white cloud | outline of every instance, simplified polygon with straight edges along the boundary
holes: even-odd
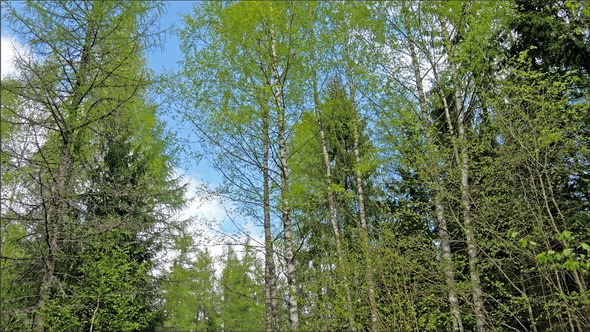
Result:
[[[15,76],[17,73],[14,59],[17,55],[25,53],[25,47],[17,41],[14,37],[8,36],[0,36],[0,57],[1,61],[0,66],[0,76],[3,78],[10,76]]]
[[[186,208],[178,215],[182,218],[188,218],[192,217],[200,219],[204,219],[212,221],[222,221],[227,215],[227,214],[220,199],[207,192],[207,188],[205,183],[199,181],[194,177],[188,175],[180,170],[177,170],[177,174],[182,177],[183,182],[188,184],[186,198],[189,202]]]
[[[202,249],[207,248],[214,259],[215,263],[216,274],[219,278],[223,266],[221,261],[226,250],[227,244],[230,243],[240,258],[243,254],[246,238],[245,232],[249,232],[250,244],[259,251],[258,256],[263,259],[260,249],[264,242],[262,228],[256,225],[235,211],[235,205],[230,202],[226,202],[210,188],[210,184],[197,179],[203,178],[197,174],[189,174],[181,169],[175,168],[176,176],[181,178],[181,182],[187,184],[187,189],[185,197],[188,201],[187,206],[176,216],[182,220],[190,220],[186,232],[192,235],[197,246]],[[235,231],[238,227],[243,231]],[[239,224],[233,224],[239,220]]]
[[[227,216],[227,212],[220,198],[212,193],[207,183],[197,180],[197,176],[190,176],[183,169],[175,168],[176,176],[181,178],[181,182],[187,186],[185,197],[188,203],[186,207],[178,213],[177,217],[182,220],[189,220],[188,227],[185,231],[193,236],[196,245],[202,248],[207,248],[214,258],[219,258],[223,253],[223,246],[224,240],[223,235],[219,230],[221,225]]]

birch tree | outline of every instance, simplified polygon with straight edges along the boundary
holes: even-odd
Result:
[[[234,195],[248,210],[258,206],[262,213],[251,211],[261,220],[265,230],[265,249],[267,280],[267,326],[268,330],[277,329],[278,303],[275,296],[276,286],[273,258],[276,253],[273,247],[275,241],[271,237],[273,214],[281,220],[283,237],[282,241],[289,292],[289,317],[292,329],[297,330],[299,325],[296,278],[290,194],[288,136],[300,99],[294,87],[294,80],[298,59],[295,51],[301,22],[296,19],[300,5],[292,3],[217,3],[198,6],[192,16],[186,16],[186,27],[180,34],[183,40],[184,64],[183,81],[189,83],[184,87],[179,87],[182,96],[196,95],[187,91],[199,92],[196,99],[188,99],[188,105],[195,105],[201,117],[181,107],[181,114],[197,128],[204,142],[212,143],[219,150],[217,168],[224,174],[230,188],[237,188],[243,191]],[[246,167],[241,169],[232,166],[223,160],[232,160]],[[248,20],[241,19],[248,12]],[[197,46],[199,40],[203,46]]]

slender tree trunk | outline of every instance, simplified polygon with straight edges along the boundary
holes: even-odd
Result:
[[[471,204],[469,190],[469,155],[465,125],[465,111],[463,106],[459,80],[457,70],[452,65],[452,71],[454,90],[455,107],[457,114],[457,126],[459,149],[459,158],[458,163],[460,170],[460,181],[461,203],[463,214],[463,223],[467,245],[467,250],[469,265],[474,311],[476,318],[476,326],[478,331],[484,331],[485,327],[485,317],[483,309],[484,306],[483,301],[481,284],[479,274],[477,270],[478,262],[478,255],[475,234],[472,221],[471,212]]]
[[[269,117],[268,110],[265,110],[263,121],[264,140],[263,145],[264,154],[263,159],[263,198],[265,245],[265,300],[266,328],[268,332],[277,331],[280,329],[278,303],[276,295],[276,269],[274,261],[274,248],[271,230],[270,199],[270,193],[269,184],[270,180],[269,169],[269,147],[270,143],[269,132]]]
[[[452,143],[460,174],[460,183],[461,203],[463,219],[463,225],[467,247],[467,253],[470,273],[470,277],[473,303],[473,308],[476,320],[476,327],[479,332],[484,331],[485,327],[485,322],[484,305],[480,278],[477,270],[478,264],[478,254],[476,240],[471,213],[471,203],[469,183],[469,168],[470,164],[466,130],[466,112],[464,108],[462,93],[458,70],[454,62],[450,59],[450,68],[451,80],[453,87],[457,128],[457,137],[455,138],[450,113],[450,108],[443,91],[440,91],[443,101],[445,109],[445,115],[450,132]],[[451,56],[452,44],[446,22],[442,19],[440,20],[444,42],[444,48],[447,56]]]
[[[362,245],[363,254],[365,262],[365,279],[368,290],[369,303],[371,315],[371,331],[378,331],[378,312],[376,298],[375,285],[373,267],[370,250],[371,249],[368,225],[366,218],[365,197],[364,188],[362,178],[360,151],[360,137],[358,125],[359,121],[354,98],[355,90],[351,70],[351,64],[350,59],[347,59],[347,72],[349,87],[350,98],[355,116],[353,122],[353,147],[355,159],[355,172],[359,210],[360,234]],[[347,58],[348,56],[348,48],[347,50]]]
[[[520,282],[522,290],[520,290],[520,292],[523,296],[525,300],[525,306],[527,310],[529,320],[530,320],[531,324],[531,328],[533,332],[538,332],[536,324],[535,317],[531,304],[530,298],[528,297],[527,292],[526,286],[523,280],[521,278]]]
[[[450,244],[450,236],[448,230],[446,219],[444,216],[443,206],[441,196],[440,188],[435,190],[435,207],[438,224],[439,225],[438,230],[442,255],[443,271],[445,278],[445,283],[447,286],[448,298],[450,306],[453,323],[453,329],[456,331],[464,331],[461,315],[459,308],[459,301],[456,292],[456,286],[453,266],[452,265],[452,256]]]
[[[282,218],[284,230],[285,256],[287,271],[287,279],[289,290],[289,316],[292,330],[295,331],[299,329],[299,321],[297,295],[297,291],[296,272],[292,239],[292,226],[290,216],[291,211],[287,152],[286,139],[286,130],[285,109],[282,91],[282,83],[278,68],[278,62],[275,43],[274,31],[271,30],[271,34],[272,80],[272,88],[278,113],[278,143],[280,164],[281,182],[282,212]]]
[[[542,168],[542,174],[537,167],[536,172],[538,176],[539,184],[547,212],[552,225],[557,235],[561,234],[563,228],[560,228],[554,216],[550,206],[551,204],[555,208],[562,226],[566,228],[565,218],[562,213],[558,203],[555,199],[555,197],[553,189],[546,166],[548,163],[546,155],[543,161],[541,162],[537,152],[536,161]],[[572,274],[581,294],[587,293],[587,287],[583,277],[579,275],[578,270],[573,270]],[[569,250],[570,246],[566,239],[562,239],[561,242],[564,248]],[[589,314],[588,307],[585,307]]]
[[[55,274],[56,256],[59,251],[59,238],[62,226],[68,214],[69,206],[69,180],[71,172],[71,157],[70,152],[71,142],[74,132],[69,128],[76,128],[72,125],[76,122],[80,105],[87,91],[83,91],[83,86],[87,78],[85,77],[91,51],[93,36],[96,31],[96,22],[88,18],[85,33],[85,38],[81,51],[81,55],[78,70],[75,74],[75,84],[71,96],[71,102],[65,110],[67,114],[57,114],[61,110],[50,108],[60,129],[61,147],[59,154],[59,163],[56,176],[51,180],[55,181],[55,191],[49,194],[54,195],[50,200],[49,212],[45,218],[46,241],[48,246],[47,255],[44,259],[44,265],[42,281],[39,292],[39,298],[37,304],[37,310],[33,319],[33,331],[38,332],[44,331],[44,316],[40,313],[48,301]],[[92,15],[94,9],[92,5],[88,17]]]
[[[432,156],[430,160],[430,172],[431,180],[434,184],[435,213],[438,225],[438,230],[440,243],[440,247],[442,254],[442,264],[450,307],[454,331],[464,331],[461,315],[459,309],[459,302],[456,293],[456,287],[451,253],[450,240],[446,219],[444,215],[444,206],[442,200],[442,190],[440,182],[440,165],[436,156]],[[421,111],[421,118],[425,131],[427,145],[434,146],[434,140],[431,135],[431,124],[428,118],[427,106],[420,66],[414,43],[409,35],[410,49],[415,79],[418,92],[419,103]]]
[[[343,292],[345,299],[345,310],[350,330],[356,332],[356,326],[348,279],[346,275],[344,257],[341,241],[341,237],[337,220],[336,219],[336,211],[332,179],[332,170],[328,151],[326,135],[323,124],[322,116],[319,107],[317,69],[316,62],[315,49],[313,46],[311,52],[312,57],[313,85],[313,89],[314,107],[320,135],[320,141],[325,168],[325,177],[326,191],[328,200],[329,218],[333,233],[336,247],[337,260],[338,260],[337,274],[340,279],[342,284],[337,287]]]
[[[374,275],[373,274],[373,266],[370,251],[370,242],[368,226],[366,219],[364,188],[362,181],[362,173],[360,167],[359,131],[357,121],[355,121],[353,125],[354,144],[355,166],[359,211],[359,215],[361,230],[361,237],[365,262],[365,277],[368,289],[369,302],[371,313],[371,331],[378,331],[378,314],[376,301]]]
[[[54,277],[55,265],[54,250],[57,249],[57,242],[54,233],[57,229],[54,222],[51,226],[51,220],[46,219],[46,236],[49,243],[49,248],[44,261],[42,282],[39,291],[39,298],[37,302],[36,309],[37,310],[34,315],[32,331],[37,332],[44,332],[44,316],[41,312],[48,300],[51,285]]]
[[[469,190],[469,158],[465,126],[465,114],[462,103],[462,99],[460,87],[456,74],[456,70],[453,69],[453,79],[455,106],[457,114],[457,138],[454,137],[454,129],[450,115],[450,109],[446,98],[441,91],[445,111],[445,115],[451,136],[454,152],[460,172],[460,181],[461,203],[463,218],[463,225],[467,247],[467,253],[470,271],[470,276],[473,301],[473,308],[476,318],[476,326],[478,331],[484,331],[485,327],[485,316],[483,310],[483,301],[481,283],[477,269],[478,261],[478,255],[475,234],[473,227],[471,214],[470,210],[471,206]]]
[[[480,303],[473,309],[476,313],[476,324],[483,329],[483,313],[478,308],[483,309],[483,304],[481,300],[481,288],[479,280],[479,274],[471,266],[475,267],[475,261],[471,255],[475,254],[477,257],[477,251],[469,251],[469,248],[476,249],[473,241],[473,230],[471,226],[471,218],[469,214],[469,223],[468,224],[470,231],[464,233],[468,233],[472,236],[466,235],[466,239],[469,238],[468,243],[468,252],[470,268],[470,273],[472,281],[473,293],[479,295],[474,295],[474,302]],[[439,87],[439,92],[443,105],[445,118],[451,139],[453,151],[453,154],[458,165],[463,165],[461,156],[460,155],[457,140],[455,136],[455,128],[451,116],[450,107],[442,87]],[[441,239],[441,249],[443,252],[443,260],[448,259],[451,263],[451,254],[449,233],[444,215],[442,220],[444,227],[439,228],[439,235]],[[459,329],[464,329],[460,321],[460,316],[458,300],[456,297],[449,293],[449,302],[455,302],[456,310],[453,315],[455,320],[459,323]],[[452,270],[445,269],[447,286],[450,281],[454,285],[454,274]],[[432,66],[434,76],[436,81],[440,82],[437,70],[433,60],[429,59],[430,63]],[[461,191],[462,195],[465,194],[465,187],[461,181]],[[462,196],[462,203],[465,203],[464,196]],[[462,204],[463,212],[465,208]],[[464,228],[468,227],[464,223]],[[466,199],[470,199],[468,195]],[[479,298],[476,302],[475,298]]]
[[[473,307],[476,318],[476,326],[478,331],[483,331],[485,328],[485,316],[483,310],[483,301],[481,283],[477,269],[478,256],[475,235],[473,228],[471,214],[470,210],[471,206],[469,190],[469,157],[466,139],[465,122],[465,114],[462,105],[462,99],[460,89],[456,85],[454,95],[457,114],[457,129],[458,137],[454,139],[454,129],[450,115],[450,111],[446,96],[442,95],[445,111],[445,115],[451,136],[454,152],[460,172],[460,180],[461,204],[463,216],[463,225],[467,247],[467,253],[470,270],[470,274],[473,302]],[[454,85],[458,84],[458,80],[454,77]]]
[[[556,210],[560,221],[562,221],[561,225],[565,228],[565,219],[557,202],[554,197],[553,189],[551,183],[546,167],[548,163],[547,159],[541,161],[538,152],[535,159],[538,165],[535,170],[538,180],[538,187],[540,187],[545,209],[549,218],[550,223],[556,235],[562,234],[562,228],[558,226],[558,221],[552,212],[551,203]],[[577,270],[573,270],[571,273],[576,284],[579,290],[580,294],[587,294],[587,288],[583,276],[579,275]],[[561,243],[564,249],[569,249],[570,245],[566,239],[562,239]],[[590,314],[590,305],[583,305],[582,307],[587,314]],[[576,325],[580,331],[582,330],[580,326],[579,319],[576,319]],[[568,316],[571,320],[571,315],[568,310]],[[538,166],[542,167],[542,172],[540,171]],[[567,293],[562,293],[565,298]],[[563,276],[564,284],[565,282],[565,276]],[[549,244],[547,248],[552,248]]]

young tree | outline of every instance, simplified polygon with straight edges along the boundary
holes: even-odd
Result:
[[[412,118],[418,120],[424,136],[424,165],[417,164],[412,166],[424,169],[426,176],[427,186],[431,188],[436,226],[438,230],[440,244],[442,269],[444,273],[454,330],[463,332],[463,327],[455,281],[455,274],[451,254],[451,240],[445,211],[443,179],[444,169],[444,150],[437,141],[437,132],[438,127],[431,115],[431,104],[424,83],[428,83],[424,73],[429,71],[424,52],[433,52],[429,41],[426,32],[432,22],[429,21],[429,16],[423,11],[421,6],[409,6],[405,4],[397,6],[387,6],[382,11],[389,30],[383,36],[395,39],[392,44],[397,46],[394,52],[406,52],[410,58],[410,63],[400,62],[398,69],[393,75],[403,75],[406,69],[409,77],[403,83],[399,83],[411,96],[414,105],[409,106],[416,111]],[[404,126],[409,125],[402,122]]]
[[[215,269],[211,255],[207,249],[195,249],[193,238],[187,235],[181,235],[177,240],[177,246],[180,253],[175,259],[165,282],[164,293],[163,297],[165,301],[164,308],[167,318],[165,327],[175,330],[216,331],[220,330],[219,311],[220,300],[219,285],[215,281]]]
[[[501,88],[488,95],[490,104],[494,106],[495,112],[493,117],[496,133],[502,140],[495,150],[492,169],[500,168],[512,175],[508,178],[492,177],[485,182],[502,182],[503,186],[488,186],[494,190],[487,193],[487,200],[482,200],[482,212],[487,219],[498,218],[504,222],[487,225],[488,232],[501,238],[510,237],[512,241],[498,241],[503,249],[494,254],[500,257],[496,266],[500,279],[506,283],[505,291],[513,298],[519,298],[526,310],[521,313],[525,322],[534,330],[557,329],[583,330],[587,328],[587,281],[584,259],[580,256],[589,239],[586,231],[582,230],[580,222],[587,219],[587,203],[580,191],[585,187],[578,185],[580,170],[587,168],[587,135],[583,134],[588,113],[585,109],[587,103],[571,103],[568,90],[575,85],[571,77],[548,74],[535,70],[526,51],[505,70],[511,71]],[[558,312],[546,311],[550,306],[563,308]],[[505,258],[501,253],[507,251],[513,253]]]
[[[317,281],[318,285],[302,285],[301,297],[307,298],[304,311],[313,310],[314,313],[301,322],[310,328],[337,329],[357,329],[366,322],[362,319],[357,324],[357,303],[366,297],[364,292],[357,289],[356,282],[349,281],[360,277],[360,271],[354,271],[365,261],[354,254],[360,247],[355,205],[354,139],[352,128],[353,111],[349,106],[347,93],[341,83],[335,82],[327,88],[325,101],[317,105],[317,109],[312,112],[305,113],[293,132],[293,145],[299,146],[294,156],[293,177],[294,210],[301,223],[299,236],[306,241],[299,254],[299,265],[307,267],[301,270],[310,284]],[[371,144],[363,129],[360,133],[360,152],[363,157],[370,155]],[[374,170],[368,168],[361,181],[369,183]],[[313,302],[310,298],[318,299]]]
[[[222,300],[220,312],[220,318],[223,329],[230,331],[236,330],[243,331],[259,331],[263,328],[264,324],[263,296],[261,272],[261,264],[250,246],[247,242],[244,248],[243,257],[240,259],[232,247],[228,245],[222,273],[220,281],[221,286]]]

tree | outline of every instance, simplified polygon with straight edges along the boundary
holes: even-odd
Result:
[[[464,331],[459,306],[459,300],[456,293],[455,274],[451,257],[452,257],[450,237],[445,211],[446,207],[444,201],[443,175],[444,149],[440,148],[441,144],[437,144],[437,127],[430,115],[431,112],[427,92],[425,87],[424,65],[426,61],[422,52],[430,52],[428,42],[424,36],[427,26],[420,26],[419,24],[427,25],[428,19],[419,6],[413,10],[407,6],[402,5],[382,12],[392,15],[384,19],[389,22],[392,33],[398,41],[399,47],[407,49],[412,62],[407,66],[411,77],[403,88],[408,89],[417,104],[415,113],[408,121],[418,119],[421,127],[419,135],[423,133],[425,159],[423,164],[411,165],[426,170],[426,176],[427,186],[431,188],[436,226],[438,230],[442,260],[441,262],[446,284],[451,314],[453,318],[453,330],[458,331]],[[404,123],[403,126],[412,126]]]
[[[167,279],[164,293],[165,307],[167,318],[165,326],[175,330],[218,331],[220,327],[218,286],[215,280],[215,271],[213,259],[207,249],[202,250],[194,248],[192,237],[185,235],[177,239],[180,252],[174,261]]]
[[[352,308],[351,289],[345,269],[345,261],[340,228],[336,216],[336,203],[333,185],[331,157],[330,157],[323,116],[319,99],[318,76],[318,62],[316,54],[316,49],[318,46],[315,28],[315,18],[312,30],[310,60],[312,68],[311,73],[313,88],[313,103],[314,111],[320,138],[320,144],[325,170],[325,188],[328,206],[329,218],[334,238],[338,263],[337,269],[339,278],[341,281],[341,290],[337,293],[343,293],[345,304],[344,310],[346,314],[349,328],[354,331],[356,329],[356,325]]]
[[[227,194],[241,204],[242,211],[261,222],[265,230],[266,330],[278,329],[280,278],[273,271],[276,254],[279,269],[284,265],[287,287],[284,291],[292,329],[447,329],[584,330],[588,325],[588,232],[584,227],[588,219],[588,135],[586,42],[588,7],[579,1],[535,2],[442,2],[359,3],[229,2],[204,4],[187,19],[182,33],[185,61],[179,91],[182,113],[197,128],[204,144],[214,145],[213,162],[226,179]],[[272,250],[281,244],[284,256]],[[231,311],[240,312],[239,300]]]
[[[303,4],[285,2],[279,3],[239,3],[214,3],[202,4],[189,16],[185,18],[186,26],[180,33],[183,42],[184,68],[178,79],[187,84],[178,88],[180,98],[188,98],[186,104],[195,105],[195,111],[185,111],[184,106],[179,108],[182,116],[195,126],[203,143],[214,145],[216,152],[212,161],[215,166],[225,177],[228,189],[226,193],[238,202],[246,213],[262,222],[266,234],[267,288],[267,329],[272,330],[278,328],[278,303],[273,295],[276,291],[276,278],[274,274],[274,262],[270,260],[275,254],[271,233],[271,219],[278,215],[282,225],[284,253],[288,271],[287,276],[290,293],[289,300],[291,328],[297,330],[299,325],[295,265],[295,249],[292,226],[288,134],[296,116],[302,98],[294,87],[300,79],[296,69],[301,63],[296,51],[298,39],[293,37],[301,34],[304,26],[296,18],[303,17]],[[250,19],[241,22],[241,18],[246,13]],[[200,91],[197,98],[192,98],[196,91]]]
[[[3,85],[2,110],[10,120],[35,137],[29,151],[9,156],[19,166],[14,169],[26,179],[20,185],[22,194],[14,204],[14,220],[28,232],[16,242],[26,253],[24,258],[29,266],[21,265],[17,272],[35,300],[17,309],[31,314],[20,316],[18,328],[31,328],[38,331],[57,329],[154,329],[161,321],[156,307],[156,285],[150,275],[157,242],[155,227],[165,227],[170,212],[182,204],[182,190],[171,177],[172,171],[153,108],[146,102],[145,93],[149,82],[142,53],[154,43],[153,22],[162,4],[157,3],[89,2],[62,2],[40,3],[29,2],[21,10],[8,5],[6,15],[32,48],[35,57],[20,56],[18,66],[21,76],[9,85]],[[5,92],[15,96],[13,100],[4,99]],[[41,273],[30,273],[31,266]]]
[[[510,28],[519,34],[519,38],[512,41],[506,51],[513,56],[518,56],[520,52],[527,51],[530,57],[536,60],[532,65],[537,70],[565,73],[569,70],[575,69],[582,71],[577,75],[583,75],[584,71],[587,79],[590,72],[590,55],[588,48],[590,41],[587,34],[583,33],[590,23],[590,8],[581,1],[515,1],[517,13],[510,21]]]
[[[150,275],[153,265],[143,243],[136,242],[125,231],[111,231],[96,237],[92,243],[83,247],[82,251],[70,259],[79,262],[78,266],[70,271],[70,280],[61,280],[66,296],[52,296],[41,310],[44,318],[44,326],[49,330],[63,330],[80,329],[92,331],[97,330],[155,330],[157,326],[161,325],[164,317],[161,309],[156,307],[155,300],[157,289]]]
[[[206,160],[225,178],[217,193],[234,203],[235,233],[222,259],[222,271],[215,272],[214,259],[171,213],[183,204],[183,190],[174,178],[163,128],[148,97],[153,76],[145,70],[145,52],[158,41],[153,24],[163,3],[76,1],[5,3],[6,16],[30,47],[30,53],[18,55],[19,75],[2,80],[1,116],[0,309],[2,330],[155,330],[159,329],[216,330],[471,330],[584,331],[590,328],[590,234],[587,228],[590,217],[590,114],[588,104],[588,6],[582,1],[515,1],[501,2],[202,2],[183,18],[184,26],[178,31],[183,57],[181,71],[164,77],[168,106],[176,118],[191,124]],[[169,267],[159,267],[157,257],[171,238],[176,256]],[[253,223],[265,232],[261,243],[245,226]]]
[[[222,290],[222,302],[220,311],[221,323],[224,330],[259,331],[263,328],[264,317],[263,303],[262,299],[264,293],[262,289],[261,267],[257,258],[248,243],[246,243],[242,259],[238,258],[237,254],[232,247],[228,245],[220,282]]]
[[[503,139],[493,155],[495,161],[490,168],[500,167],[514,175],[509,179],[501,179],[487,175],[486,184],[491,181],[503,183],[503,186],[490,186],[489,201],[482,199],[482,210],[488,220],[501,215],[504,222],[494,225],[487,225],[488,232],[503,237],[507,235],[514,240],[501,242],[501,250],[495,254],[501,258],[496,265],[504,280],[510,280],[504,288],[510,298],[519,298],[526,309],[522,314],[533,330],[558,329],[584,330],[587,325],[587,279],[584,275],[583,259],[575,258],[573,247],[577,246],[580,253],[588,240],[587,232],[581,231],[579,222],[586,219],[587,207],[576,185],[579,169],[587,168],[587,149],[578,147],[584,146],[587,138],[582,134],[586,115],[584,103],[570,103],[568,91],[572,85],[571,77],[551,75],[534,70],[526,51],[511,63],[509,78],[490,100],[496,111],[494,115],[497,133]],[[538,314],[553,306],[563,308],[557,313]],[[551,294],[559,294],[559,300],[549,296],[536,297],[532,294]],[[521,218],[526,215],[530,217],[529,222],[523,222]],[[490,204],[492,199],[496,202],[492,208]],[[510,266],[521,266],[512,270]],[[511,252],[508,257],[503,252]]]
[[[293,134],[293,145],[298,147],[293,164],[293,200],[294,213],[300,221],[300,235],[304,244],[299,253],[299,265],[306,267],[302,269],[303,279],[317,285],[302,285],[301,297],[308,299],[304,309],[315,313],[301,322],[311,329],[356,329],[366,322],[357,322],[356,305],[365,294],[349,281],[360,277],[360,271],[355,271],[363,265],[364,260],[355,256],[354,252],[358,251],[359,239],[355,205],[354,138],[352,131],[352,119],[355,113],[348,102],[347,94],[341,83],[335,82],[326,88],[326,100],[318,104],[313,112],[304,113],[300,122],[295,128]],[[359,151],[363,157],[371,155],[371,144],[362,126],[359,137],[361,142]],[[368,184],[374,171],[367,167],[362,179],[363,183]],[[374,193],[370,191],[368,197],[373,198]],[[318,299],[313,302],[310,298]]]

